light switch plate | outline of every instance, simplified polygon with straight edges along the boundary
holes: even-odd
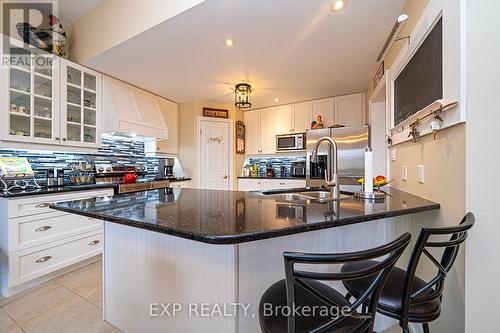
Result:
[[[422,184],[424,183],[424,165],[418,165],[418,182]]]
[[[407,181],[408,177],[408,169],[406,165],[402,166],[402,179],[403,181]]]
[[[396,161],[396,149],[394,148],[393,147],[390,151],[390,157],[391,161]]]

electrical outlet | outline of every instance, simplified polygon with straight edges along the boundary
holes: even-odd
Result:
[[[391,161],[396,161],[396,149],[394,148],[393,147],[390,151],[390,157]]]
[[[406,165],[402,166],[402,179],[403,181],[407,181],[408,177],[408,169]]]
[[[418,182],[422,184],[424,183],[424,165],[418,165]]]

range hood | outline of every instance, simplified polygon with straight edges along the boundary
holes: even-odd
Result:
[[[147,137],[159,139],[168,139],[168,129],[163,116],[163,104],[161,98],[157,96],[110,77],[104,76],[103,81],[103,114],[102,118],[103,132],[124,137]]]

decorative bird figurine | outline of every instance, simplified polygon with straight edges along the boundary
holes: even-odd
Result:
[[[35,47],[62,57],[66,57],[67,35],[58,18],[52,15],[48,16],[50,27],[49,29],[35,28],[30,24],[25,22],[16,24],[16,27],[19,34],[23,39],[24,42]]]

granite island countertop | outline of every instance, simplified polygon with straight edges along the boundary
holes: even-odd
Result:
[[[397,189],[388,189],[386,199],[381,202],[370,202],[351,197],[336,202],[339,204],[317,202],[295,203],[279,201],[259,192],[250,192],[177,188],[140,192],[51,204],[49,208],[107,221],[211,244],[235,244],[357,223],[426,211],[440,209],[439,204]]]

